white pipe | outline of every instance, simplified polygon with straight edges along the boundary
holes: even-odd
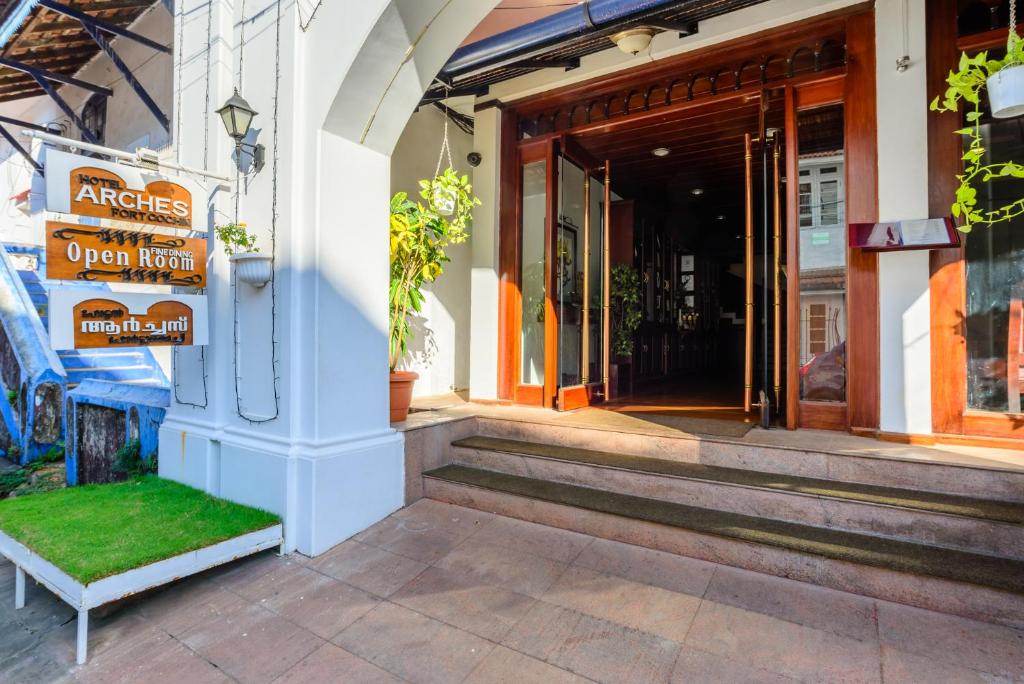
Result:
[[[113,157],[137,166],[144,166],[140,162],[140,157],[138,151],[133,153],[75,140],[48,133],[26,129],[22,131],[23,135],[51,143],[93,152],[107,156]],[[210,172],[169,162],[158,162],[159,167],[179,171],[184,173],[198,175],[229,183],[232,181],[229,177],[215,174]]]

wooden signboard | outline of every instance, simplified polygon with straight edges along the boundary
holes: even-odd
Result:
[[[76,280],[181,286],[206,287],[206,239],[190,238],[48,221],[46,227],[47,278],[55,280]]]
[[[203,193],[199,185],[189,179],[167,175],[160,172],[100,160],[49,149],[45,156],[46,210],[54,212],[206,232],[208,220]]]
[[[50,338],[53,349],[69,349],[162,346],[181,346],[204,345],[208,343],[206,296],[85,291],[73,289],[56,289],[51,292],[50,304],[51,312]]]

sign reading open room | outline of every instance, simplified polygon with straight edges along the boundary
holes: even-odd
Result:
[[[180,286],[206,287],[206,240],[49,221],[46,225],[46,243],[47,275],[50,279],[132,283]]]
[[[196,183],[188,179],[170,176],[159,172],[100,160],[50,149],[46,153],[46,207],[49,211],[197,231],[207,231],[207,217],[204,203],[199,202],[199,212],[194,212],[194,202],[204,196]]]
[[[87,291],[72,289],[53,289],[50,296],[50,336],[53,349],[75,349],[120,347],[204,345],[208,343],[206,296],[186,295]]]

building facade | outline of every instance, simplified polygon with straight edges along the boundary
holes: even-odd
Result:
[[[659,31],[638,55],[612,45],[584,55],[574,69],[536,64],[474,91],[434,79],[496,2],[337,1],[318,4],[182,4],[176,8],[174,82],[175,158],[234,179],[211,193],[215,219],[247,221],[275,262],[274,280],[259,291],[236,284],[226,257],[211,248],[211,345],[174,353],[175,398],[160,433],[161,474],[284,515],[289,548],[316,555],[403,505],[403,437],[387,423],[387,204],[390,193],[432,173],[444,120],[423,95],[443,91],[451,108],[473,118],[473,139],[455,132],[454,166],[470,175],[482,204],[475,214],[470,245],[455,252],[446,279],[438,282],[422,323],[433,335],[412,362],[426,377],[421,394],[467,389],[471,399],[566,408],[608,395],[608,372],[597,359],[610,332],[590,296],[606,286],[587,242],[615,238],[595,232],[617,200],[640,196],[657,174],[629,160],[621,131],[658,121],[677,124],[709,146],[726,131],[685,129],[690,116],[733,117],[763,148],[773,128],[782,171],[771,176],[769,156],[743,187],[743,147],[720,170],[740,184],[722,190],[721,211],[669,203],[667,213],[695,224],[719,220],[740,235],[746,223],[770,226],[769,197],[787,197],[785,277],[807,288],[788,288],[774,329],[770,263],[736,276],[736,245],[717,248],[715,264],[704,266],[685,235],[667,252],[654,220],[633,214],[633,258],[657,276],[645,295],[651,324],[640,333],[633,370],[667,373],[734,346],[766,394],[776,392],[780,423],[791,428],[829,428],[924,442],[939,438],[1020,439],[1022,429],[1013,379],[1021,361],[1012,348],[1016,282],[1021,276],[1021,256],[1011,227],[946,249],[877,251],[850,248],[840,226],[947,216],[955,180],[957,117],[927,110],[960,50],[1000,45],[999,7],[976,22],[971,2],[767,0],[700,20],[697,32]],[[214,112],[236,88],[258,112],[251,141],[267,146],[267,163],[260,172],[239,169]],[[745,283],[763,299],[764,331],[744,340],[739,328],[700,328],[699,317],[743,319],[741,290]],[[699,196],[716,187],[684,175],[681,165],[664,191]],[[668,282],[703,269],[722,274],[709,291]],[[659,134],[683,151],[687,140],[666,129],[635,142],[648,155]],[[532,308],[530,264],[541,269],[540,309]],[[695,329],[712,336],[702,347],[688,346]],[[770,341],[789,339],[771,364]],[[478,167],[464,162],[469,149],[481,155]],[[718,303],[698,312],[697,297]]]

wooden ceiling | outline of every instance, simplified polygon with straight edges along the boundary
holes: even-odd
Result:
[[[78,21],[42,6],[36,6],[23,24],[0,52],[0,56],[66,76],[72,76],[84,66],[100,49]],[[156,0],[64,0],[63,4],[123,28],[135,21]],[[30,74],[0,66],[0,102],[15,100],[42,95],[44,91]],[[19,4],[14,0],[0,0],[0,16],[5,17]]]
[[[644,198],[672,195],[674,204],[684,199],[687,203],[713,204],[723,194],[731,196],[742,192],[745,178],[744,137],[747,133],[756,138],[759,134],[761,115],[761,97],[754,96],[724,99],[645,121],[634,126],[595,130],[576,137],[582,146],[597,159],[611,161],[613,186],[618,194],[629,197]],[[782,99],[768,97],[765,121],[767,127],[781,127],[783,120]],[[658,157],[653,154],[655,148],[668,148],[668,156]],[[698,197],[693,190],[703,191]]]

